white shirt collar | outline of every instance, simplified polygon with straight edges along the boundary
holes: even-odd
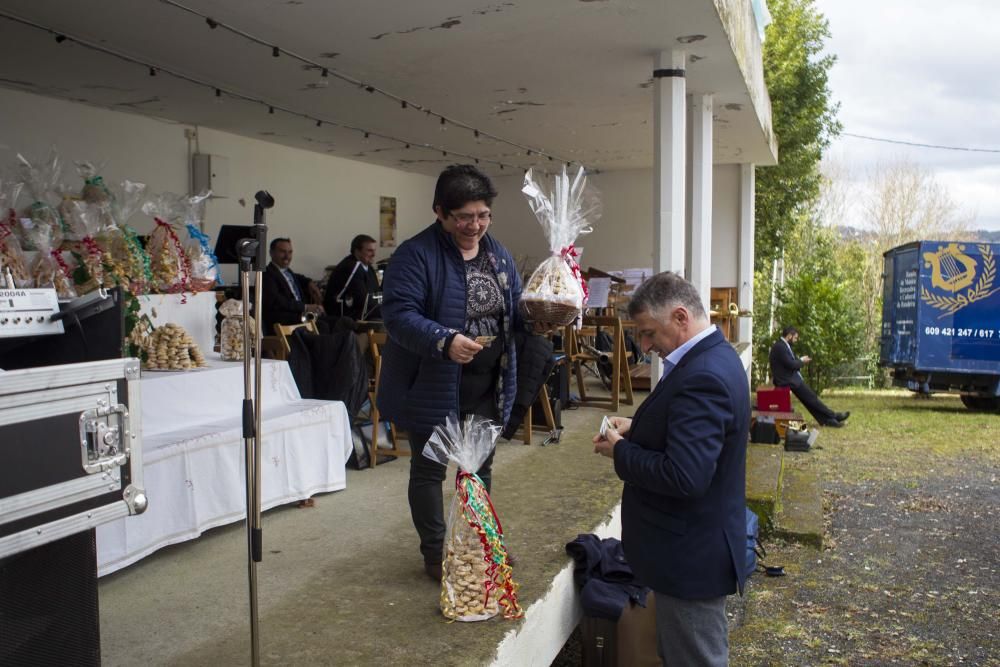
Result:
[[[702,340],[716,331],[717,329],[716,325],[711,325],[695,335],[668,355],[664,360],[664,372],[661,379],[667,375],[682,359],[690,350]]]

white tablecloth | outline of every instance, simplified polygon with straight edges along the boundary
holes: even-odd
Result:
[[[242,363],[221,362],[217,355],[209,355],[210,368],[187,372],[143,372],[141,383],[144,483],[150,506],[142,515],[122,518],[97,527],[98,574],[110,573],[135,562],[164,546],[195,538],[208,529],[245,518],[245,492],[241,414],[243,394]],[[301,399],[288,366],[284,361],[264,360],[262,368],[263,418],[262,461],[262,509],[310,497],[315,493],[343,489],[346,485],[345,463],[352,447],[348,414],[342,402]]]

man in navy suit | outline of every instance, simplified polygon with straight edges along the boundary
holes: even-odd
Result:
[[[315,282],[303,275],[293,272],[290,267],[293,255],[292,242],[287,238],[274,238],[270,244],[269,249],[271,260],[262,275],[262,305],[263,319],[262,324],[264,335],[274,335],[273,324],[278,323],[288,325],[301,323],[305,313],[312,313],[318,316],[325,313],[322,304],[322,296]]]
[[[745,466],[750,420],[749,380],[738,355],[708,318],[695,287],[677,274],[666,272],[655,275],[636,289],[629,307],[644,352],[656,352],[664,362],[661,380],[631,418],[612,417],[607,431],[594,437],[595,451],[613,459],[616,472],[624,482],[622,501],[622,541],[626,557],[639,580],[655,591],[658,650],[665,665],[728,665],[728,636],[725,597],[743,589],[746,575]]]
[[[781,338],[770,348],[769,359],[773,382],[776,387],[789,387],[820,425],[842,428],[844,421],[851,416],[849,412],[836,413],[826,405],[805,382],[799,370],[812,359],[808,356],[797,357],[792,350],[791,344],[798,342],[799,332],[794,326],[786,326],[782,331]]]

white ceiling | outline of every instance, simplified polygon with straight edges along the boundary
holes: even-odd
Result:
[[[0,15],[18,17],[41,28],[0,18],[0,86],[208,127],[306,149],[432,175],[464,154],[518,168],[551,163],[536,152],[603,170],[652,166],[652,68],[655,53],[684,47],[692,58],[687,69],[688,92],[715,94],[715,163],[775,161],[713,0],[521,0],[517,2],[439,0],[183,0],[183,8],[174,0],[0,0]],[[285,54],[272,57],[272,44],[379,90],[374,92],[331,75],[323,88],[319,69]],[[74,39],[204,82],[209,88],[160,72],[152,77],[145,66],[86,48]],[[277,106],[274,115],[262,104],[214,94],[214,86]],[[209,29],[205,15],[265,42],[259,45],[222,27]],[[442,132],[438,114],[484,133],[477,142],[471,130],[449,123]],[[686,47],[678,40],[691,34],[706,36]],[[71,37],[59,44],[48,30]],[[487,139],[489,133],[521,147]],[[412,143],[411,148],[376,134]]]

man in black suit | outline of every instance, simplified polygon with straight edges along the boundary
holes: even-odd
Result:
[[[351,253],[334,268],[327,283],[323,304],[326,312],[333,316],[341,315],[350,317],[356,320],[381,318],[375,298],[379,290],[379,285],[374,266],[376,247],[376,239],[363,234],[355,237],[351,243]]]
[[[312,313],[318,316],[324,313],[321,294],[315,283],[306,276],[293,272],[290,268],[293,255],[292,242],[287,238],[275,238],[269,245],[271,261],[262,275],[262,297],[263,319],[262,324],[264,335],[272,335],[274,331],[273,327],[275,323],[286,324],[297,324],[302,322],[305,313]]]
[[[613,459],[615,471],[624,482],[621,510],[622,540],[625,555],[639,581],[651,587],[655,593],[658,650],[666,664],[723,666],[728,664],[727,596],[743,589],[746,577],[745,468],[750,418],[749,382],[739,356],[709,319],[695,287],[675,273],[657,273],[635,290],[629,306],[643,352],[655,352],[663,361],[663,377],[631,418],[611,417],[606,431],[594,437],[595,451]]]
[[[850,415],[849,412],[835,412],[823,403],[815,393],[804,381],[800,369],[811,361],[811,357],[805,356],[797,357],[792,350],[791,345],[799,340],[799,332],[794,326],[785,326],[780,337],[770,349],[769,360],[773,382],[776,387],[789,387],[821,426],[842,427]]]

